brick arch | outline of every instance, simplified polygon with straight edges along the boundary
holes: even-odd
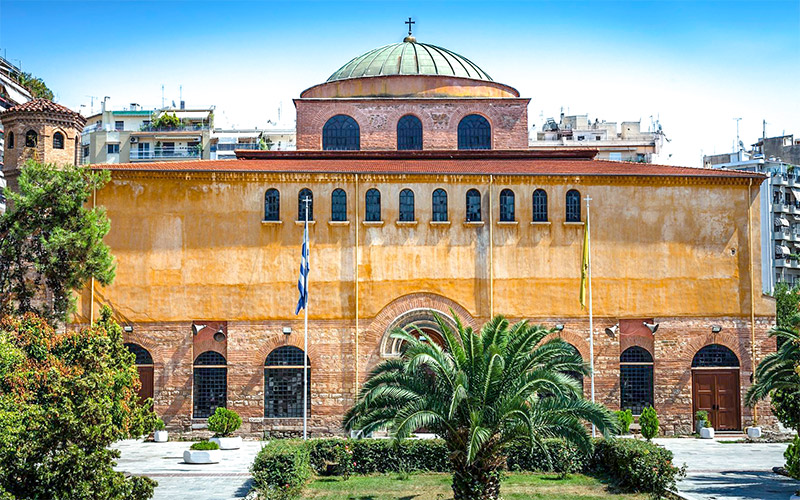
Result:
[[[258,350],[255,358],[263,368],[267,356],[274,350],[280,347],[287,346],[293,346],[303,350],[304,346],[302,336],[295,334],[286,335],[281,333],[271,336]],[[317,348],[314,344],[310,344],[306,354],[309,359],[310,366],[314,369],[315,361],[318,357]]]
[[[158,344],[149,338],[145,336],[133,332],[131,333],[127,333],[123,335],[123,343],[129,343],[138,344],[149,352],[153,360],[153,365],[163,365],[164,363]]]
[[[563,331],[559,332],[556,332],[547,336],[544,341],[547,341],[556,338],[560,338],[576,348],[585,362],[589,362],[589,351],[588,342],[584,337],[574,332]]]
[[[707,334],[695,337],[685,346],[684,357],[687,361],[687,367],[690,368],[692,361],[699,350],[708,345],[713,344],[717,344],[722,345],[730,349],[737,357],[740,364],[739,368],[742,372],[751,370],[750,363],[751,365],[749,346],[744,342],[740,342],[738,336],[733,333],[721,332],[716,334],[709,332]]]

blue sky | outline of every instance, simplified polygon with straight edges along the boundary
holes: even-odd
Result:
[[[293,120],[292,100],[304,89],[322,81],[351,58],[377,46],[402,40],[407,16],[414,17],[417,40],[446,47],[471,59],[498,81],[512,85],[531,100],[529,122],[539,128],[546,117],[556,117],[561,109],[611,121],[659,118],[670,140],[668,163],[699,166],[701,153],[730,151],[735,139],[737,117],[741,117],[740,136],[748,144],[761,135],[761,119],[767,120],[767,134],[800,133],[800,0],[783,1],[533,2],[365,2],[205,2],[75,1],[45,2],[0,0],[0,48],[9,59],[43,79],[55,92],[59,102],[75,109],[96,97],[110,96],[116,108],[135,102],[148,106],[160,106],[163,83],[168,103],[178,98],[180,84],[188,106],[217,105],[217,125],[264,126],[282,106],[284,120]]]

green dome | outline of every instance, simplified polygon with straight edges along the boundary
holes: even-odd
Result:
[[[353,59],[336,71],[328,78],[327,82],[349,79],[376,76],[401,75],[433,75],[461,77],[489,81],[493,79],[476,65],[466,58],[449,50],[436,46],[417,42],[414,38],[409,36],[405,38],[403,42],[387,45],[370,51]]]

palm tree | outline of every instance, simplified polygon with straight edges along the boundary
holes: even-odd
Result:
[[[521,443],[543,449],[543,439],[562,437],[584,449],[592,447],[584,420],[593,423],[606,435],[615,429],[615,419],[605,407],[582,399],[580,385],[570,373],[588,374],[588,367],[570,345],[559,338],[543,341],[553,330],[522,321],[511,326],[505,318],[498,316],[484,325],[479,334],[455,317],[455,332],[437,316],[436,320],[445,346],[427,342],[421,331],[414,327],[393,332],[392,337],[405,341],[401,358],[386,360],[374,369],[365,383],[354,406],[344,416],[345,429],[369,432],[380,429],[390,429],[399,440],[424,427],[442,437],[448,445],[453,471],[452,487],[455,500],[497,499],[499,495],[500,471],[505,463],[504,451],[511,445]]]
[[[800,368],[800,336],[796,328],[789,326],[783,326],[772,329],[769,336],[776,337],[779,346],[777,350],[765,356],[758,365],[755,372],[755,382],[747,391],[745,403],[752,408],[756,403],[777,391],[781,391],[787,394],[800,392],[800,376],[798,372]],[[795,316],[789,323],[797,326],[800,317]]]

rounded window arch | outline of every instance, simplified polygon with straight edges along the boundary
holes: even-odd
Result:
[[[371,188],[366,192],[365,209],[365,221],[372,222],[376,222],[381,221],[381,198],[380,191],[375,188]]]
[[[65,138],[63,133],[57,131],[57,132],[54,133],[53,138],[53,148],[56,149],[64,149],[65,145]]]
[[[650,352],[639,346],[631,346],[620,355],[620,406],[621,410],[630,409],[634,415],[639,415],[644,408],[654,404],[653,385],[653,358]]]
[[[432,198],[432,220],[435,222],[444,222],[448,220],[447,194],[445,190],[441,188],[437,188],[433,193]]]
[[[458,150],[483,149],[491,149],[491,126],[486,118],[477,114],[472,114],[464,117],[458,124]]]
[[[333,191],[331,198],[331,221],[342,222],[347,221],[347,196],[345,190],[338,188]]]
[[[9,131],[7,137],[6,142],[8,149],[14,149],[15,136],[13,131]]]
[[[566,192],[566,222],[581,222],[581,196],[579,191],[573,189]]]
[[[499,200],[500,204],[500,222],[511,222],[515,221],[515,193],[510,189],[503,189],[500,194]]]
[[[308,220],[313,222],[313,192],[307,188],[302,188],[298,194],[298,221],[302,221],[306,220],[306,209],[308,212]]]
[[[227,369],[225,356],[215,351],[206,351],[196,357],[193,368],[193,418],[207,418],[213,414],[217,407],[225,408],[227,404]]]
[[[406,312],[395,318],[385,331],[380,346],[381,356],[385,358],[390,357],[399,357],[405,344],[403,340],[392,337],[392,333],[398,329],[402,329],[420,336],[420,340],[433,342],[441,346],[445,346],[445,342],[434,314],[438,316],[451,330],[455,330],[456,322],[448,313],[430,308],[418,308]],[[419,334],[414,327],[418,328],[423,333]]]
[[[413,115],[405,115],[398,120],[397,129],[397,150],[422,150],[422,124],[419,118]]]
[[[468,190],[466,194],[466,222],[481,222],[481,195],[479,191],[473,188]]]
[[[547,192],[542,189],[536,189],[533,194],[533,222],[548,222]]]
[[[332,117],[324,124],[322,134],[323,150],[360,150],[360,129],[358,124],[351,116],[341,114]]]
[[[738,358],[734,352],[726,346],[718,344],[710,344],[700,349],[693,358],[691,368],[714,367],[739,368],[740,364]]]
[[[265,193],[265,204],[264,221],[280,221],[280,194],[278,190],[274,188],[270,188]]]
[[[132,343],[124,343],[124,347],[126,347],[135,357],[134,365],[135,364],[140,381],[140,386],[137,394],[140,401],[144,402],[149,398],[154,398],[154,366],[152,357],[148,350],[138,344]]]
[[[124,345],[129,351],[135,355],[135,365],[153,365],[153,360],[151,355],[147,349],[138,344],[132,343],[124,343]]]
[[[270,352],[265,361],[264,374],[264,417],[269,418],[303,418],[303,372],[304,356],[307,367],[306,404],[309,414],[311,414],[311,363],[309,357],[304,355],[303,349],[293,346],[281,346]]]
[[[37,147],[38,143],[38,136],[37,132],[33,130],[26,131],[25,140],[25,148],[33,148]]]
[[[406,188],[401,191],[399,195],[399,221],[404,222],[411,222],[415,221],[415,199],[414,192],[410,189]]]

